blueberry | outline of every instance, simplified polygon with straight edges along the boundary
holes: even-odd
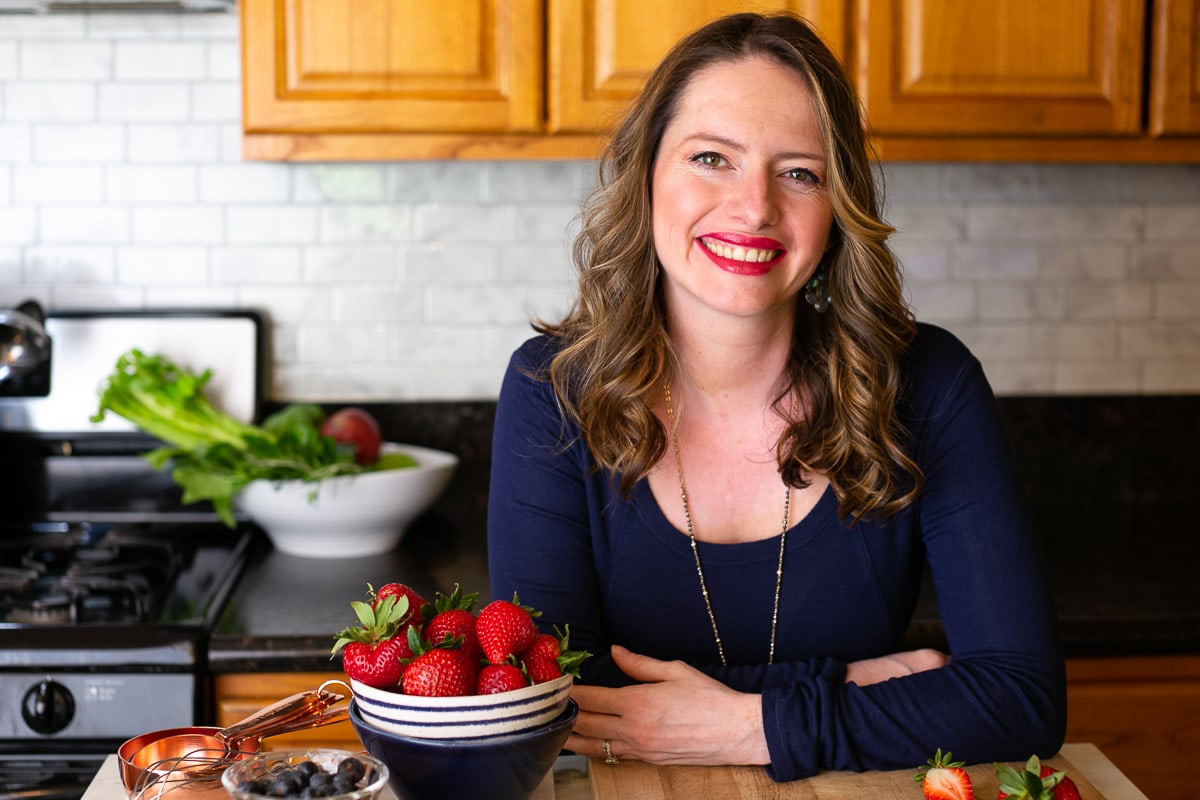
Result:
[[[282,778],[271,782],[267,788],[266,794],[272,797],[282,798],[289,797],[295,794],[296,789],[290,781]]]
[[[364,778],[366,772],[366,768],[362,761],[355,757],[348,757],[339,764],[337,772],[337,776],[346,776],[352,783],[356,783],[360,781]]]

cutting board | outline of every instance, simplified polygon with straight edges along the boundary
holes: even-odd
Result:
[[[787,800],[922,800],[921,788],[911,778],[917,769],[882,772],[828,772],[807,779],[784,783],[774,783],[760,767],[721,767],[657,766],[635,761],[623,761],[617,765],[605,765],[602,760],[593,759],[589,765],[595,800],[697,800],[758,800],[766,798]],[[1043,762],[1058,769],[1066,770],[1078,786],[1082,800],[1144,800],[1144,796],[1125,781],[1130,791],[1103,795],[1087,777],[1094,762],[1084,750],[1064,748],[1064,752]],[[998,787],[993,764],[980,764],[966,768],[972,779],[976,798],[990,800],[997,796]],[[1104,764],[1111,765],[1095,748],[1091,748]]]

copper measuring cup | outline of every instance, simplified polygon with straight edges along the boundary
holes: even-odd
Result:
[[[328,682],[317,689],[298,693],[271,704],[226,728],[195,726],[160,730],[139,735],[124,742],[117,751],[122,783],[131,795],[157,781],[170,780],[188,781],[217,780],[224,768],[234,761],[259,752],[262,738],[326,725],[348,719],[348,706],[333,708],[335,704],[345,699],[345,695],[326,690]]]

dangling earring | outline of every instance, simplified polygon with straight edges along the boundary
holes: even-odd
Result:
[[[826,283],[826,271],[822,269],[817,271],[806,285],[804,295],[805,300],[817,313],[823,313],[829,309],[832,303]]]

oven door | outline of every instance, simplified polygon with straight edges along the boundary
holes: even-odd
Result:
[[[45,746],[32,753],[20,753],[21,743],[0,743],[0,800],[80,800],[103,763],[107,753],[96,751],[102,747],[110,753],[118,744],[87,743],[80,746],[55,747],[61,752],[47,752]]]

